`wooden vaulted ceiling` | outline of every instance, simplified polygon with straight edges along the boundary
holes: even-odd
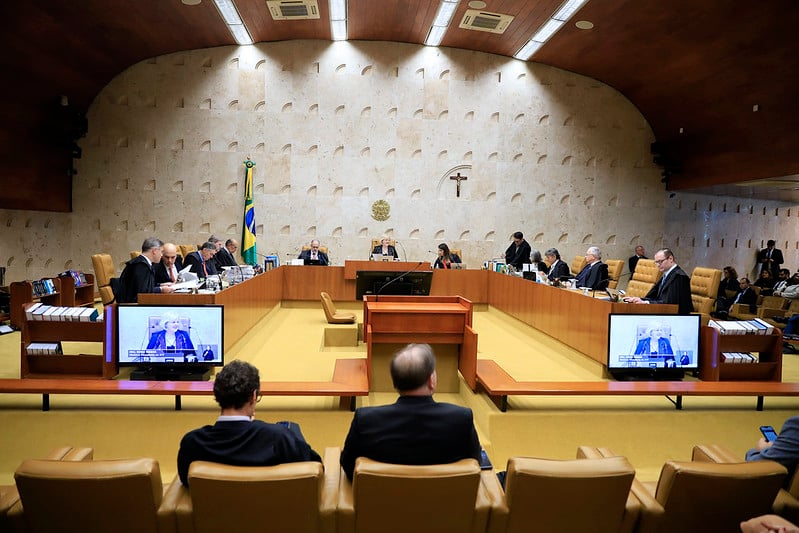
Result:
[[[799,98],[795,84],[799,75],[799,4],[793,0],[742,2],[735,0],[590,0],[531,60],[589,76],[618,89],[640,110],[653,128],[661,155],[672,172],[666,183],[668,189],[799,202]],[[59,98],[69,96],[69,112],[83,114],[102,87],[123,70],[142,59],[183,50],[236,44],[210,0],[191,6],[176,0],[26,0],[3,2],[0,8],[0,70],[7,81],[0,86],[0,148],[2,154],[0,207],[68,211],[71,196],[70,143],[65,143]],[[380,40],[423,44],[438,8],[439,0],[347,0],[348,40]],[[469,2],[462,0],[441,45],[512,56],[559,6],[562,0],[487,0],[483,11],[512,15],[514,19],[503,35],[457,28]],[[234,0],[256,43],[296,39],[331,39],[328,0],[319,0],[319,20],[273,21],[264,0]],[[593,30],[580,30],[573,24],[581,19],[594,23]]]

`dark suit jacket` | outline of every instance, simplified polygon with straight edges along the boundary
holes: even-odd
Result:
[[[424,465],[450,463],[467,458],[480,460],[481,448],[474,425],[472,410],[451,404],[435,402],[431,396],[400,396],[394,404],[382,406],[360,408],[356,410],[341,455],[340,462],[348,478],[352,479],[355,462],[358,457],[365,457],[382,462],[412,465]]]
[[[646,259],[645,255],[640,257],[636,255],[632,255],[628,260],[628,264],[629,268],[631,274],[634,273],[636,267],[639,260],[640,259]]]
[[[154,265],[155,281],[158,284],[170,282],[172,281],[168,274],[165,266],[162,261]],[[183,267],[182,258],[178,255],[175,261],[175,267],[178,273]]]
[[[445,264],[440,257],[435,260],[433,268],[436,269],[452,269],[452,263],[462,263],[460,257],[456,254],[450,254],[450,258],[451,262]]]
[[[773,460],[785,466],[789,474],[786,480],[789,480],[799,463],[799,416],[794,416],[786,420],[777,438],[772,445],[772,446],[761,451],[755,448],[747,451],[746,456],[746,461],[763,460]]]
[[[762,270],[765,269],[771,270],[773,274],[777,277],[780,267],[784,262],[782,251],[778,249],[774,248],[771,253],[771,262],[767,263],[768,248],[761,250],[758,254],[757,262],[763,264]]]
[[[319,251],[317,254],[321,266],[329,266],[329,259],[326,253]],[[311,258],[311,250],[304,250],[299,254],[298,258],[304,260],[306,264]]]
[[[153,269],[147,259],[142,254],[128,261],[120,276],[120,293],[115,295],[118,303],[137,303],[138,293],[160,293],[160,287],[156,284]]]
[[[552,281],[557,278],[561,280],[565,280],[571,277],[570,269],[568,265],[561,260],[557,260],[557,262],[552,264],[549,269],[548,278]]]
[[[594,290],[604,290],[609,285],[609,275],[607,265],[600,261],[592,265],[586,265],[578,275],[577,278],[578,287],[588,287]]]
[[[234,257],[226,247],[222,246],[216,253],[214,257],[214,261],[216,268],[219,273],[223,271],[222,266],[237,266],[237,263]]]
[[[523,269],[522,265],[531,263],[530,254],[531,256],[531,247],[527,241],[523,240],[520,246],[517,247],[515,243],[512,243],[507,249],[505,253],[505,260],[508,265],[513,265],[519,272]]]
[[[203,261],[200,251],[190,253],[186,258],[184,266],[191,266],[191,272],[195,273],[201,278],[205,278],[206,276],[202,266]],[[213,258],[205,262],[208,275],[214,275],[218,274]]]
[[[755,291],[749,286],[748,288],[740,292],[732,299],[730,301],[731,304],[737,303],[749,306],[749,311],[753,313],[756,312],[757,295]]]
[[[688,275],[677,265],[669,274],[665,281],[662,280],[653,286],[643,299],[651,303],[678,304],[678,314],[690,314],[693,310],[693,306],[691,298],[690,279]]]
[[[390,245],[388,247],[388,254],[386,255],[392,256],[395,258],[399,258],[395,247]],[[382,255],[382,245],[377,245],[379,246],[375,246],[372,252],[372,255]]]

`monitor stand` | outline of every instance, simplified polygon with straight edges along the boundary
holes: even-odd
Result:
[[[650,369],[640,368],[642,369],[629,370],[609,371],[610,376],[617,381],[681,381],[684,377],[684,369],[666,368]]]
[[[209,381],[212,370],[212,367],[203,365],[180,365],[176,366],[164,366],[142,367],[137,368],[130,373],[130,380],[164,381]]]

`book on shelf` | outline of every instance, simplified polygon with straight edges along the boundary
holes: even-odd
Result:
[[[767,335],[773,333],[773,326],[758,318],[750,320],[718,320],[712,319],[708,321],[708,326],[714,328],[722,335]]]
[[[33,320],[33,314],[35,310],[43,305],[41,302],[36,302],[26,308],[26,318],[29,320]]]
[[[60,342],[51,343],[45,342],[31,342],[26,347],[26,353],[29,355],[59,355],[63,353]]]
[[[53,321],[78,322],[102,321],[100,312],[93,307],[79,307],[51,306],[39,304],[35,304],[27,309],[26,315],[29,320]]]
[[[754,363],[758,362],[758,357],[754,353],[748,352],[722,352],[721,354],[723,363]]]

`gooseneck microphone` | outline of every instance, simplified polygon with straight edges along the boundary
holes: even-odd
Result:
[[[375,292],[376,301],[379,301],[379,296],[382,291],[388,286],[401,279],[405,276],[415,271],[424,264],[424,261],[419,261],[417,265],[413,268],[394,277],[384,284],[380,286],[380,288]]]

